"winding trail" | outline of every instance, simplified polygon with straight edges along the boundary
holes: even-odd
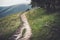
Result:
[[[12,35],[13,36],[8,39],[10,40],[29,40],[29,39],[32,35],[31,29],[27,20],[26,15],[25,17],[26,12],[24,13],[20,16],[21,21],[23,22],[19,29]],[[24,29],[26,29],[25,33],[23,34],[22,34]]]

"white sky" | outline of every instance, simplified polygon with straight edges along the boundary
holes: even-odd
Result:
[[[0,6],[9,6],[19,4],[30,4],[31,2],[31,0],[0,0]]]

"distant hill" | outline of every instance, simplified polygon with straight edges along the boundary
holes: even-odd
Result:
[[[19,4],[21,5],[17,5],[6,7],[0,7],[0,18],[3,17],[7,16],[8,15],[13,13],[17,13],[23,11],[24,11],[31,8],[31,5],[23,4]]]

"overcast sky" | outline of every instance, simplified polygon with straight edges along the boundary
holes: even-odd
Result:
[[[0,0],[0,6],[8,6],[20,4],[30,4],[31,2],[31,0]]]

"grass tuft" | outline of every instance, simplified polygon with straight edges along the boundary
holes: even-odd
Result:
[[[0,18],[0,40],[8,40],[8,39],[12,34],[12,32],[13,34],[20,25],[21,21],[20,20],[20,16],[19,18],[20,13],[15,13],[17,14],[13,14],[5,17],[4,18]]]
[[[59,27],[60,29],[59,25],[60,23],[59,19],[60,20],[59,16],[60,18],[59,14],[60,15],[59,13],[55,13],[47,14],[49,13],[45,12],[45,9],[39,8],[37,9],[36,9],[28,11],[26,15],[28,19],[30,25],[32,29],[32,34],[33,32],[31,39],[32,40],[53,40],[57,39],[55,40],[60,40],[59,35],[58,29],[59,30],[60,30]],[[57,34],[57,32],[58,32],[58,33]]]

